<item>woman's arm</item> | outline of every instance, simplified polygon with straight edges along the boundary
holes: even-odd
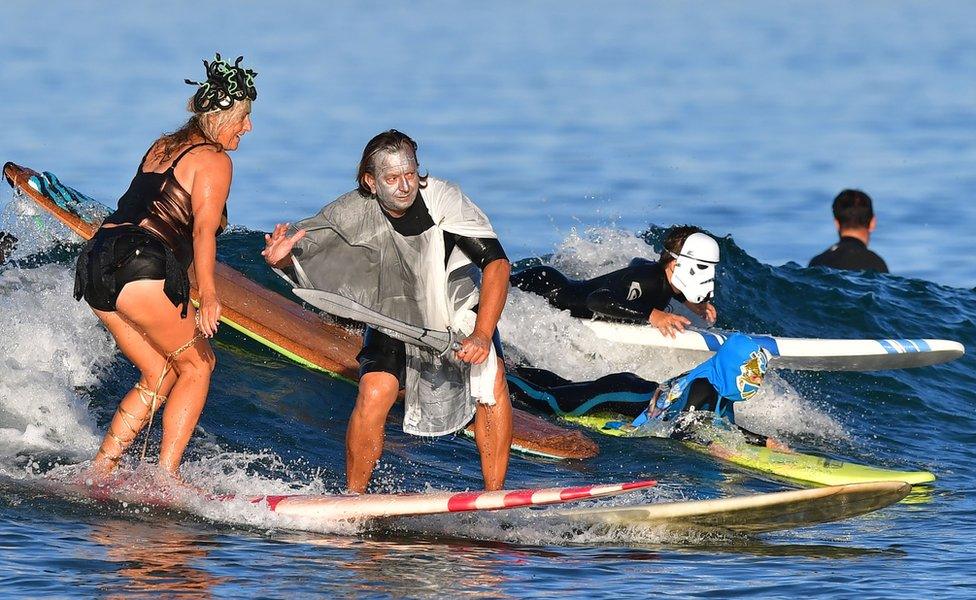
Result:
[[[221,306],[217,297],[215,283],[216,245],[216,233],[221,223],[232,179],[232,162],[226,153],[208,149],[204,149],[192,157],[194,169],[191,197],[194,222],[193,227],[194,270],[200,295],[200,328],[205,336],[212,337],[216,332],[221,312]]]

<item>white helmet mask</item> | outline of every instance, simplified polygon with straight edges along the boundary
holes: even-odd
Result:
[[[668,251],[676,259],[671,282],[685,297],[688,301],[697,304],[709,299],[713,293],[716,270],[720,257],[719,247],[716,241],[708,235],[703,233],[694,233],[687,238],[678,254]]]

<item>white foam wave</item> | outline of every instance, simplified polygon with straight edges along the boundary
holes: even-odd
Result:
[[[631,232],[615,228],[602,227],[586,228],[581,234],[575,227],[557,247],[547,263],[561,271],[571,278],[591,278],[604,273],[627,266],[633,258],[638,257],[656,261],[659,256],[645,240]]]
[[[800,395],[798,391],[773,371],[767,374],[763,387],[752,399],[736,404],[736,422],[749,430],[769,435],[782,437],[799,436],[833,440],[850,440],[850,434],[842,425],[821,407]]]
[[[69,268],[59,265],[46,265],[35,269],[10,268],[0,273],[0,329],[3,333],[3,343],[0,352],[0,457],[9,457],[19,452],[36,450],[55,451],[71,454],[90,454],[97,446],[98,436],[88,410],[88,400],[84,389],[96,384],[100,375],[116,356],[115,344],[85,304],[77,302],[71,297],[71,273]]]

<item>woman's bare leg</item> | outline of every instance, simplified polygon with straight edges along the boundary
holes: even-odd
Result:
[[[184,452],[205,404],[209,388],[211,374],[215,365],[215,357],[207,340],[198,338],[172,359],[172,367],[176,374],[176,379],[169,392],[169,399],[165,406],[162,420],[163,432],[159,464],[162,469],[176,475]],[[169,356],[193,340],[197,334],[195,323],[195,309],[190,305],[186,318],[180,318],[180,308],[173,305],[163,292],[163,282],[158,280],[143,280],[128,283],[121,292],[116,304],[118,312],[138,329],[145,333],[147,340],[164,355]]]
[[[139,386],[150,392],[140,391],[136,386],[124,396],[111,422],[108,430],[92,463],[93,470],[100,474],[107,474],[115,468],[119,459],[148,421],[152,398],[150,393],[154,391],[166,361],[165,356],[147,340],[141,331],[116,312],[106,312],[92,309],[114,337],[122,353],[140,372]],[[176,380],[176,372],[170,371],[163,380],[158,393],[162,398],[168,394]],[[161,397],[157,402],[157,406],[162,402]]]

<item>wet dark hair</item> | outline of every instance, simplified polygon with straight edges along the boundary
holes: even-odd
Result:
[[[410,148],[413,153],[419,168],[419,160],[417,156],[418,144],[407,135],[394,129],[390,129],[375,136],[365,146],[361,160],[359,164],[357,175],[358,191],[365,196],[371,196],[372,192],[366,182],[364,176],[368,173],[376,178],[374,159],[377,154],[384,151],[394,153],[399,151],[404,147]],[[418,175],[421,189],[425,188],[428,175]]]
[[[678,254],[681,250],[687,238],[696,233],[703,233],[702,229],[696,226],[688,225],[677,225],[670,228],[667,232],[664,242],[664,251],[662,251],[659,262],[662,266],[666,266],[670,262],[676,259],[671,253]]]
[[[868,228],[874,215],[871,198],[863,191],[852,189],[845,189],[836,196],[832,205],[833,216],[839,223],[841,228],[850,229]]]

